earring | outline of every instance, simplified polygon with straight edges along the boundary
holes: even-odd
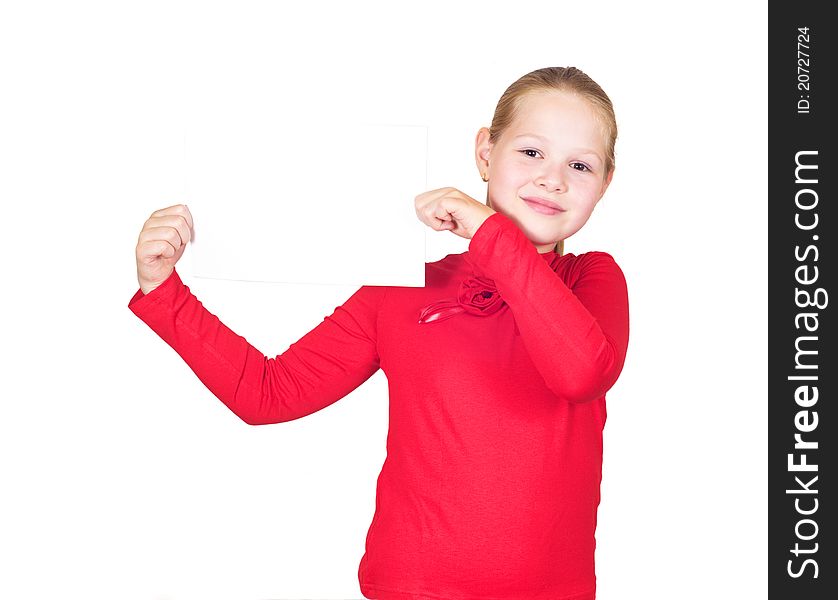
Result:
[[[487,177],[485,172],[484,171],[481,175],[481,177],[484,182],[488,182],[488,177]]]

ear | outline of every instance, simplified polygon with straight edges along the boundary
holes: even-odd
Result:
[[[488,128],[482,126],[477,134],[475,142],[475,158],[477,167],[480,174],[484,173],[488,173],[489,167],[489,157],[492,145],[489,142],[490,132]]]
[[[607,175],[602,185],[599,197],[600,200],[611,183],[614,174],[614,170],[613,166]]]

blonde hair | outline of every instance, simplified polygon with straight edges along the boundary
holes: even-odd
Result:
[[[589,102],[599,118],[606,142],[604,177],[615,167],[615,145],[617,137],[617,123],[611,100],[597,83],[581,70],[574,67],[548,67],[533,71],[521,77],[509,86],[498,101],[491,124],[489,141],[494,144],[514,120],[517,115],[522,98],[531,93],[546,91],[557,91],[573,94]],[[556,253],[563,254],[565,240],[560,240],[556,247]]]

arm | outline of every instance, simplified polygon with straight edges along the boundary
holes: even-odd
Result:
[[[378,309],[387,288],[374,286],[363,286],[329,316],[280,355],[269,358],[227,327],[196,298],[174,270],[166,281],[146,295],[139,289],[128,304],[129,308],[179,354],[211,392],[246,423],[253,425],[290,421],[318,411],[345,396],[371,377],[379,368],[376,325]]]
[[[530,356],[549,388],[559,397],[574,403],[588,402],[603,396],[615,383],[622,369],[626,354],[629,333],[628,300],[624,275],[612,257],[604,252],[589,252],[582,256],[574,268],[580,270],[572,290],[539,254],[533,244],[511,219],[501,213],[495,213],[486,219],[471,238],[468,251],[476,266],[494,281],[500,295],[509,306]]]

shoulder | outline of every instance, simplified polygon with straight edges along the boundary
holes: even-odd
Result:
[[[446,286],[449,282],[462,276],[468,266],[465,260],[465,253],[459,253],[457,254],[449,254],[442,258],[434,261],[425,263],[426,287]]]
[[[562,275],[568,285],[572,286],[582,282],[598,281],[602,282],[607,281],[625,287],[625,275],[615,259],[610,253],[602,251],[589,251],[576,255],[571,253],[562,256],[560,264]]]
[[[589,251],[577,255],[572,253],[563,255],[562,258],[571,265],[578,268],[586,268],[602,266],[620,269],[616,260],[610,253],[603,251]]]

